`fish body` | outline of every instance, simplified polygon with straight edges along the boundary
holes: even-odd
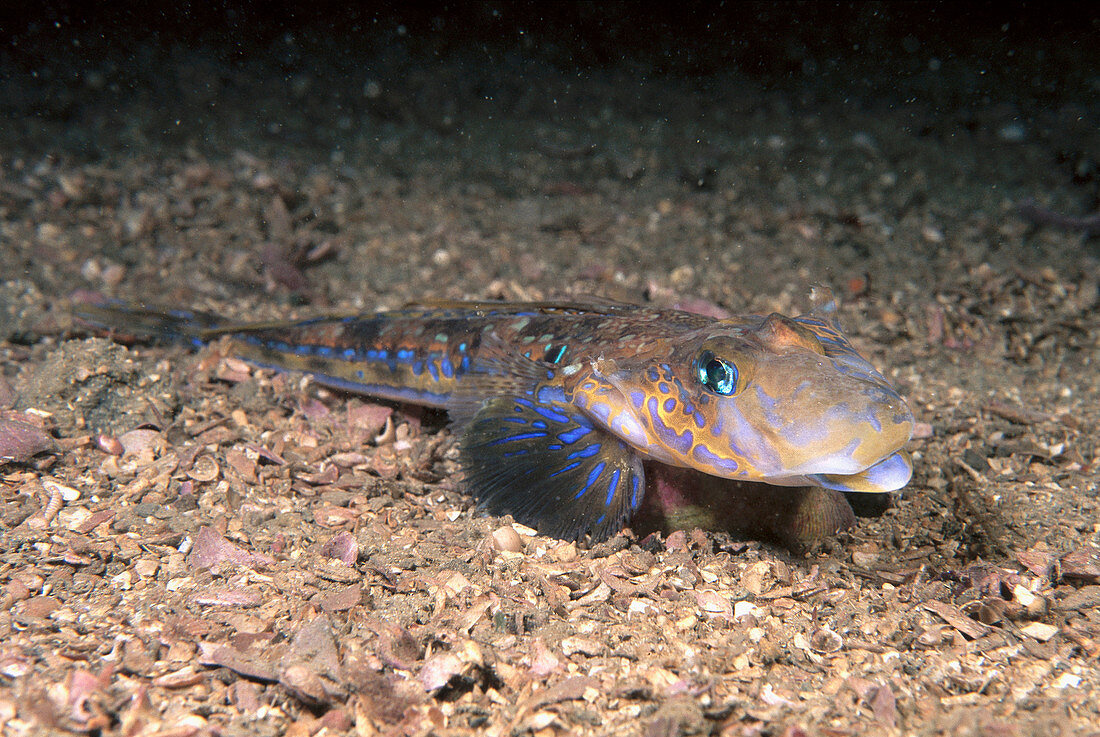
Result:
[[[124,306],[90,306],[78,310],[77,317],[96,326],[202,344],[228,338],[233,353],[260,366],[310,373],[324,384],[389,400],[447,409],[458,425],[461,459],[470,489],[487,512],[513,515],[517,520],[557,537],[603,539],[618,531],[639,507],[646,492],[644,462],[666,464],[722,478],[784,486],[815,486],[842,492],[883,492],[901,488],[910,480],[911,466],[903,447],[910,437],[914,418],[900,394],[853,347],[837,326],[831,300],[806,316],[754,315],[717,319],[675,310],[649,308],[608,301],[524,303],[490,302],[438,302],[394,311],[282,323],[234,324],[207,313],[154,311]]]

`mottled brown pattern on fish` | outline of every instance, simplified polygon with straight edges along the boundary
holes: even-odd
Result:
[[[509,513],[551,535],[608,537],[638,510],[646,493],[644,461],[686,469],[713,477],[797,487],[813,486],[838,492],[876,492],[898,488],[910,478],[910,464],[902,449],[913,423],[907,406],[881,374],[859,356],[837,327],[831,302],[810,314],[792,318],[776,314],[715,319],[685,312],[594,301],[526,303],[437,302],[371,315],[320,318],[287,323],[235,325],[205,313],[161,312],[119,306],[84,309],[84,320],[201,344],[220,338],[229,342],[231,352],[265,367],[307,372],[323,383],[387,399],[445,408],[459,421],[461,455],[469,486],[488,512]],[[825,516],[798,517],[797,525],[813,532],[841,527],[847,520],[835,504]]]

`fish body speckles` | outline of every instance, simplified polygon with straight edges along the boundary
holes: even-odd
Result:
[[[886,492],[907,484],[911,471],[904,448],[914,421],[906,404],[887,380],[853,349],[829,314],[749,316],[720,319],[609,302],[482,303],[446,302],[382,313],[271,324],[231,324],[206,313],[149,311],[125,306],[87,306],[77,316],[95,326],[182,340],[197,345],[227,337],[236,355],[262,366],[309,373],[325,384],[386,399],[447,409],[459,423],[461,458],[470,490],[489,513],[507,514],[546,533],[566,538],[603,539],[618,531],[640,507],[646,488],[644,462],[670,465],[725,479],[856,492]]]

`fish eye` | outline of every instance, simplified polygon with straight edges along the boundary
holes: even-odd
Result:
[[[699,356],[696,363],[696,370],[699,381],[708,389],[716,394],[726,396],[734,394],[738,387],[738,369],[733,363],[719,358],[711,351],[703,351]]]

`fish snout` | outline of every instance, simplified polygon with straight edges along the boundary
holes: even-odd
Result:
[[[776,438],[776,446],[783,449],[777,454],[784,468],[776,475],[817,474],[858,474],[902,450],[911,437],[914,423],[913,415],[905,401],[890,386],[876,382],[864,385],[860,390],[831,395],[826,391],[811,397],[813,401],[803,407],[804,413],[790,413],[795,419],[788,418]]]
[[[899,397],[895,394],[896,402],[881,406],[878,411],[877,424],[880,429],[875,433],[864,440],[868,447],[868,454],[876,462],[902,449],[911,440],[914,424],[914,417],[908,405]]]
[[[913,414],[905,401],[893,387],[883,381],[867,382],[860,393],[862,400],[838,407],[833,416],[836,434],[849,436],[847,448],[852,448],[849,459],[858,471],[869,467],[901,450],[911,438],[914,422]]]

